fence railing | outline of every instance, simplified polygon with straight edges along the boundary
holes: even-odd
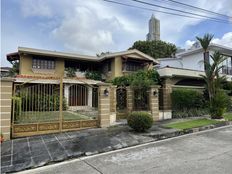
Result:
[[[47,131],[60,131],[70,129],[78,129],[86,127],[97,127],[98,111],[97,107],[98,105],[98,87],[96,86],[73,84],[65,85],[61,79],[60,84],[48,84],[42,83],[38,84],[34,83],[14,84],[13,103],[13,117],[12,122],[13,130],[13,135],[18,136],[23,136],[26,131],[30,135],[38,134],[44,131],[47,133]]]

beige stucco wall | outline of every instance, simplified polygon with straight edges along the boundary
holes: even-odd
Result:
[[[113,79],[115,77],[119,77],[123,75],[122,70],[122,59],[120,56],[116,57],[115,58],[115,62],[114,66],[115,66]]]
[[[51,70],[47,71],[42,70],[38,72],[33,72],[32,65],[32,56],[30,55],[20,55],[20,75],[32,75],[37,76],[41,75],[50,76],[63,76],[64,74],[64,60],[62,59],[56,59],[55,64],[55,70],[49,71]]]
[[[111,80],[115,78],[116,77],[118,77],[123,76],[122,69],[122,60],[121,56],[117,56],[117,57],[111,59],[111,71],[109,72],[102,72],[105,73],[106,77],[106,80]]]
[[[4,140],[8,140],[10,139],[11,123],[11,109],[12,91],[12,87],[13,83],[12,80],[8,79],[1,79],[1,98],[0,103],[1,101],[0,110],[1,111],[0,113],[1,117],[0,122],[1,120],[0,128],[2,135],[3,133]]]

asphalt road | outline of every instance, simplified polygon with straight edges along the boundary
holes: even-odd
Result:
[[[97,174],[101,173],[108,174],[131,174],[141,173],[172,174],[232,174],[232,126],[228,127],[222,128],[175,138],[127,149],[94,156],[77,159],[43,167],[27,171],[21,172],[19,173],[42,174],[48,173],[55,174],[75,173],[86,174]]]

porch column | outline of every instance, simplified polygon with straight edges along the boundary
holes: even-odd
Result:
[[[72,85],[68,84],[64,84],[64,96],[68,106],[69,106],[69,87]]]
[[[92,94],[93,96],[92,92],[92,90],[93,92],[92,87],[88,86],[88,106],[91,107],[92,107]]]
[[[127,111],[128,113],[132,112],[133,108],[133,91],[131,87],[127,87],[126,90],[127,88]]]
[[[99,86],[99,92],[98,105],[99,121],[100,127],[106,127],[110,126],[110,86],[109,84],[102,83],[98,84]]]
[[[158,87],[159,86],[151,86],[149,94],[149,101],[151,113],[154,121],[159,120],[159,99],[158,94],[159,96]]]

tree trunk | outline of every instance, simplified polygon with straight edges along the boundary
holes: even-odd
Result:
[[[207,70],[207,65],[206,67],[207,63],[210,63],[209,58],[209,51],[206,50],[204,53],[204,69]]]

